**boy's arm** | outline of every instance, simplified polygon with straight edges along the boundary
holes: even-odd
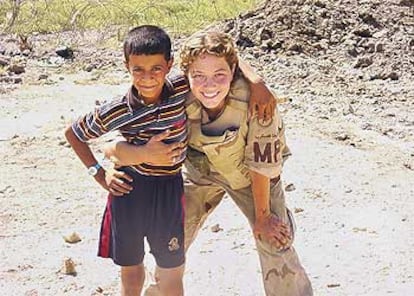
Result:
[[[249,82],[250,89],[249,112],[252,116],[257,110],[258,119],[266,121],[273,117],[273,111],[277,103],[276,99],[271,91],[267,87],[262,79],[254,70],[250,65],[243,60],[239,58],[239,67],[244,76]]]
[[[107,174],[104,169],[100,168],[94,178],[102,187],[110,192],[115,196],[120,196],[132,190],[132,187],[123,181],[122,182],[122,178],[129,181],[133,181],[131,177],[122,172],[115,171],[111,174]],[[87,143],[80,141],[73,131],[70,125],[65,132],[65,136],[67,140],[79,158],[86,167],[87,168],[95,165],[98,163]]]
[[[255,237],[260,240],[264,240],[279,249],[284,248],[291,238],[288,226],[282,222],[279,218],[270,211],[270,179],[267,177],[255,171],[250,170],[250,173],[255,210],[255,220],[253,229]]]

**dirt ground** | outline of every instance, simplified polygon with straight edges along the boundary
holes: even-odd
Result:
[[[13,91],[0,95],[0,232],[0,295],[117,295],[119,291],[119,270],[109,261],[96,257],[99,226],[105,203],[105,193],[89,176],[64,139],[63,130],[69,122],[95,106],[96,100],[123,93],[128,84],[99,84],[99,80],[86,83],[89,74],[64,75],[56,74],[49,77],[51,85],[24,85]],[[340,119],[315,125],[313,117],[300,116],[293,104],[281,106],[288,125],[287,137],[294,156],[286,163],[283,180],[290,190],[287,194],[289,207],[296,213],[297,230],[295,246],[314,286],[315,295],[412,295],[414,288],[414,209],[413,142],[393,139],[386,135],[370,130],[357,129],[352,121]],[[225,200],[208,220],[188,254],[185,287],[187,295],[223,296],[232,295],[250,296],[263,294],[259,264],[248,224],[229,199]],[[76,276],[62,274],[61,268],[65,258],[71,258],[76,264]],[[77,232],[82,240],[75,244],[67,244],[62,237]],[[98,155],[102,144],[110,139],[109,136],[92,145]],[[149,254],[145,260],[149,267],[154,265]],[[338,137],[338,129],[352,138]],[[222,231],[212,232],[211,227],[218,224]]]
[[[288,1],[267,1],[255,10],[211,27],[229,32],[235,39],[241,54],[279,95],[293,100],[280,106],[287,126],[287,139],[293,155],[284,167],[283,178],[289,207],[294,211],[297,225],[295,246],[313,284],[315,295],[353,296],[414,295],[414,66],[414,12],[411,0],[292,0]],[[128,80],[122,69],[121,48],[105,48],[103,39],[117,36],[109,32],[91,32],[87,31],[30,36],[31,49],[22,49],[16,36],[0,35],[0,226],[0,295],[11,296],[60,295],[119,295],[119,273],[113,262],[96,257],[100,221],[106,201],[105,193],[88,174],[64,139],[63,130],[73,120],[103,100],[125,92]],[[185,281],[186,295],[215,296],[264,296],[258,259],[247,222],[229,198],[225,199],[208,220],[188,254]],[[76,276],[63,274],[61,267],[68,257],[76,263]],[[73,57],[59,57],[56,49],[74,44]],[[75,244],[66,243],[63,237],[77,232],[82,240]],[[111,135],[91,144],[98,155],[103,144],[111,139]],[[154,263],[148,255],[145,260],[150,270]],[[178,50],[181,36],[176,38],[174,46]]]

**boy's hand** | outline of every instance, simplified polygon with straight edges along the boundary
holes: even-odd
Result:
[[[274,111],[277,101],[272,92],[271,93],[264,83],[257,83],[251,86],[251,92],[249,104],[249,112],[252,117],[257,111],[258,119],[261,121],[265,121],[269,120],[273,117]]]
[[[125,182],[126,181],[132,182],[134,180],[129,175],[124,172],[113,169],[106,171],[101,169],[95,177],[98,183],[105,189],[115,196],[122,196],[128,193],[134,188]]]
[[[290,245],[292,239],[289,227],[278,218],[272,213],[264,217],[258,217],[255,222],[253,230],[256,239],[263,240],[267,242],[278,249],[283,249]]]
[[[169,136],[170,132],[168,130],[164,132],[154,136],[145,144],[145,149],[147,150],[147,154],[145,163],[156,165],[171,165],[175,163],[178,159],[182,153],[184,148],[184,143],[178,143],[166,144],[162,142],[162,141]]]

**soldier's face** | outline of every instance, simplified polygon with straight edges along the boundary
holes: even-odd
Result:
[[[205,108],[213,111],[220,110],[224,107],[226,97],[230,89],[230,85],[233,78],[234,70],[234,66],[232,70],[224,57],[219,57],[209,54],[202,54],[197,57],[189,67],[188,76],[189,81],[192,92]]]

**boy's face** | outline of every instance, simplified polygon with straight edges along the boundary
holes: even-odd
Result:
[[[224,57],[219,57],[209,54],[202,54],[193,61],[189,67],[188,76],[191,90],[195,97],[201,102],[204,107],[213,111],[223,108],[225,101],[225,99],[230,89],[230,85],[233,78],[234,66],[232,70]]]
[[[169,72],[173,63],[173,58],[169,61],[166,60],[163,54],[153,54],[147,55],[142,54],[138,55],[129,55],[129,62],[125,62],[126,67],[131,76],[133,85],[137,90],[143,100],[147,103],[154,103],[159,100],[165,81],[165,77]]]

